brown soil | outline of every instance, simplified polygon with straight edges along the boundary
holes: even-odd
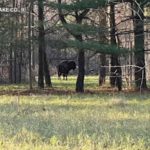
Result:
[[[52,88],[40,89],[36,88],[36,89],[29,90],[25,89],[7,90],[1,90],[0,93],[1,97],[3,95],[20,95],[24,96],[37,95],[47,95],[51,94],[56,95],[66,95],[75,94],[76,92],[72,90],[61,90],[56,88]],[[102,93],[109,94],[120,93],[116,90],[118,89],[108,88],[103,88],[101,89],[102,88],[95,90],[88,90],[88,89],[83,93],[81,94],[98,94]],[[139,93],[141,92],[138,90],[134,90],[132,89],[128,90],[124,89],[126,90],[121,91],[121,93],[127,93],[125,94],[132,93]],[[150,89],[146,89],[148,90],[140,91],[143,93],[149,93],[150,91]]]

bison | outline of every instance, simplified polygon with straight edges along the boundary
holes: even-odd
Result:
[[[70,70],[75,70],[76,68],[76,63],[74,61],[70,61],[66,60],[68,61],[64,61],[60,63],[57,67],[58,75],[58,79],[60,79],[61,75],[63,75],[63,79],[66,79],[67,81],[67,77]]]

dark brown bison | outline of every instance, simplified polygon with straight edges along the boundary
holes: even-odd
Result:
[[[65,78],[67,81],[67,77],[70,70],[75,70],[76,68],[76,63],[73,61],[64,61],[60,63],[57,67],[58,74],[58,78],[59,80],[62,74],[64,80]]]

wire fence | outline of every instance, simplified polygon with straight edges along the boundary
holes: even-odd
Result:
[[[122,79],[123,87],[123,88],[127,88],[128,89],[133,87],[137,81],[140,81],[140,90],[142,90],[142,87],[145,75],[144,77],[144,75],[147,70],[146,68],[147,68],[146,66],[142,67],[134,65],[125,65],[121,66],[101,66],[107,69],[106,76],[109,78],[114,78],[112,77],[116,78],[117,77]],[[141,74],[139,78],[137,79],[135,79],[135,74],[139,74],[138,73],[141,72],[140,74]],[[121,73],[119,75],[117,72],[118,67],[119,68],[121,69]],[[115,72],[111,72],[111,68],[115,68],[114,69],[116,68],[116,70],[113,71]]]

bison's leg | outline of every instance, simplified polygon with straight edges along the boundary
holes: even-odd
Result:
[[[58,80],[62,79],[61,78],[61,74],[62,73],[58,72]]]
[[[63,80],[67,80],[67,74],[63,74]]]
[[[63,74],[63,80],[65,80],[65,74]]]
[[[103,82],[103,80],[101,76],[99,79],[99,86],[102,86]]]

